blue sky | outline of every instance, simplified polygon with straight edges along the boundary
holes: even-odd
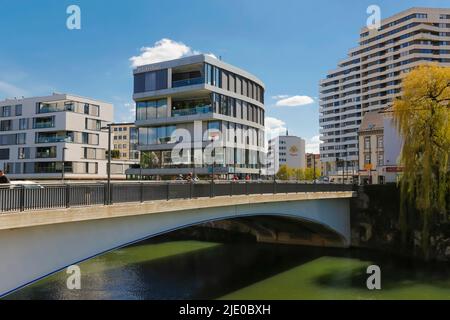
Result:
[[[266,107],[273,129],[289,128],[289,132],[305,138],[308,142],[308,148],[318,150],[318,83],[328,70],[335,68],[338,61],[346,56],[348,49],[356,46],[360,29],[367,22],[366,8],[373,3],[381,7],[382,18],[414,6],[449,7],[450,1],[381,0],[317,0],[313,1],[287,0],[268,1],[260,0],[143,0],[124,1],[90,0],[77,1],[53,0],[26,1],[22,0],[9,1],[0,0],[0,98],[20,96],[46,95],[55,92],[68,92],[108,101],[115,105],[116,121],[132,121],[132,70],[130,58],[141,54],[143,47],[151,48],[162,39],[171,39],[169,49],[189,48],[193,51],[212,53],[227,62],[248,70],[266,83]],[[81,30],[66,29],[67,7],[74,4],[81,8]],[[275,96],[303,96],[300,100],[308,102],[307,97],[314,99],[313,103],[299,106],[277,106]]]

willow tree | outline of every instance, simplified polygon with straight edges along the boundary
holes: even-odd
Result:
[[[441,215],[446,216],[446,198],[450,190],[449,167],[450,139],[450,68],[433,65],[423,65],[412,70],[402,81],[402,96],[393,103],[394,120],[403,141],[403,145],[400,158],[404,171],[400,183],[402,202],[400,216],[400,226],[402,230],[402,240],[406,244],[409,221],[406,212],[406,205],[413,205],[419,214],[422,226],[422,248],[425,258],[430,258],[430,235],[434,224]]]

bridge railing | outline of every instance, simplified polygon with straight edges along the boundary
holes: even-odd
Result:
[[[141,202],[162,200],[185,199],[208,197],[266,194],[326,192],[353,191],[353,185],[299,183],[291,182],[241,181],[192,182],[178,181],[176,182],[123,182],[111,183],[110,189],[106,183],[80,184],[22,185],[24,186],[10,185],[0,186],[0,213],[7,213],[34,210],[39,210],[100,205],[111,205],[121,203]]]

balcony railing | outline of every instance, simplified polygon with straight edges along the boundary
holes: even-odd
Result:
[[[54,136],[52,137],[39,137],[36,139],[36,143],[52,143],[65,142],[69,143],[73,142],[73,139],[71,137],[61,136]]]
[[[206,106],[201,106],[193,108],[181,109],[176,110],[172,110],[172,117],[185,116],[200,114],[212,113],[213,111],[213,107],[210,105]]]
[[[172,81],[172,87],[174,88],[186,86],[195,85],[204,83],[204,79],[203,77],[199,77],[197,78],[186,79],[182,80]]]
[[[35,123],[33,127],[35,129],[53,128],[54,128],[54,122],[42,122],[40,123]]]

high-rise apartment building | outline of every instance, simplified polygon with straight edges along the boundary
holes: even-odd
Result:
[[[361,30],[359,46],[350,50],[347,58],[339,63],[338,68],[330,72],[325,79],[320,82],[320,113],[321,139],[323,143],[320,150],[322,165],[325,175],[340,175],[339,171],[347,171],[347,175],[358,171],[358,142],[358,132],[362,118],[366,112],[383,109],[392,105],[393,99],[400,94],[402,77],[413,68],[421,64],[433,62],[445,66],[450,66],[450,9],[413,8],[382,20],[380,30],[370,30],[366,27]]]
[[[16,99],[8,99],[0,102],[0,169],[4,170],[10,179],[62,179],[63,164],[66,179],[94,179],[105,178],[107,174],[107,163],[105,156],[108,145],[108,132],[102,131],[102,127],[113,121],[113,105],[88,98],[65,94],[54,94],[50,96]]]
[[[134,70],[134,93],[133,98],[136,102],[136,125],[139,131],[139,146],[142,168],[128,170],[127,175],[143,175],[157,177],[192,173],[196,175],[206,175],[213,174],[231,177],[236,174],[242,177],[249,175],[257,177],[264,168],[261,160],[264,155],[264,84],[252,74],[207,55],[196,55],[189,57],[142,66]]]
[[[305,140],[299,137],[295,136],[283,135],[285,136],[279,136],[269,140],[269,143],[267,157],[267,171],[268,175],[272,175],[276,174],[279,170],[280,166],[285,165],[291,168],[302,169],[306,168],[305,145],[306,145]]]

